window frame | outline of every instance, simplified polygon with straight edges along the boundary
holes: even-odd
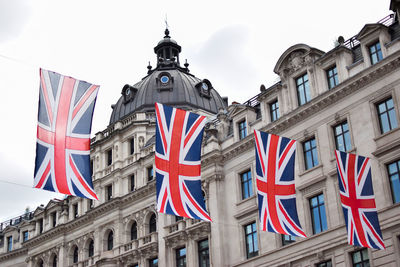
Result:
[[[334,266],[332,264],[332,260],[330,259],[328,260],[324,260],[326,261],[319,262],[314,265],[317,267],[330,267]],[[328,265],[329,264],[331,265]]]
[[[296,242],[296,240],[294,236],[281,234],[281,245],[282,247],[285,246],[292,244],[292,243]]]
[[[23,231],[22,236],[23,242],[27,242],[25,241],[29,240],[29,231],[27,230],[25,231]]]
[[[202,266],[209,267],[210,265],[209,248],[209,241],[207,237],[206,239],[200,240],[197,242],[198,250],[197,248],[198,255],[198,259],[199,267],[204,267]],[[207,247],[205,248],[203,248],[199,245],[203,242],[204,242],[207,241]],[[207,251],[206,255],[208,256],[207,259],[203,259],[203,258],[203,252]],[[203,260],[205,261],[205,264],[203,264]]]
[[[138,238],[138,231],[137,222],[135,221],[133,221],[130,227],[130,239],[131,241],[139,239]],[[135,228],[135,232],[134,230]]]
[[[11,235],[7,237],[7,252],[11,252],[13,249],[13,236]]]
[[[395,106],[396,106],[394,98],[392,95],[389,96],[375,103],[376,112],[378,120],[379,126],[380,134],[385,134],[397,128],[398,128],[397,112]],[[383,114],[387,116],[387,120],[389,125],[389,128],[386,132],[384,128],[383,130],[382,118]],[[381,113],[379,109],[380,104],[385,104],[385,111]],[[394,114],[394,121],[392,122],[389,115],[392,110]],[[388,109],[388,107],[387,102],[391,100],[392,102],[392,108]],[[394,124],[395,122],[395,126],[391,126]]]
[[[114,246],[114,235],[112,230],[111,229],[107,236],[107,251],[109,251],[113,250]]]
[[[278,99],[274,99],[268,103],[270,114],[270,121],[273,122],[279,119],[280,117],[279,108],[279,104]]]
[[[241,200],[244,200],[249,198],[253,196],[254,194],[253,187],[252,174],[251,169],[247,169],[239,174],[240,180],[241,196]],[[248,179],[244,180],[244,176],[248,177],[246,178]],[[247,185],[247,188],[246,186],[244,185]],[[250,173],[250,178],[249,176]]]
[[[377,40],[377,41],[367,46],[368,53],[371,65],[374,65],[379,62],[383,60],[383,56],[382,47],[379,40]],[[372,51],[371,48],[374,48],[375,50],[376,51]],[[376,61],[374,60],[374,56],[376,56]]]
[[[183,266],[186,267],[187,260],[186,255],[187,257],[187,252],[186,247],[180,247],[175,249],[175,262],[177,267]],[[183,251],[184,251],[184,254],[181,255],[180,252]]]
[[[131,137],[129,140],[129,155],[133,155],[135,152],[135,141],[134,137]]]
[[[246,119],[244,119],[240,120],[237,124],[238,128],[238,132],[239,140],[241,140],[247,137],[248,133],[247,128],[247,123]]]
[[[393,187],[393,183],[391,178],[393,175],[397,175],[398,186],[400,189],[400,159],[397,159],[386,164],[386,170],[389,182],[390,189],[392,198],[392,204],[396,204],[400,203],[400,194],[399,192],[397,198]],[[396,172],[394,173],[390,173],[390,171],[389,166],[393,164],[395,164],[396,168]]]
[[[105,186],[105,193],[106,201],[108,201],[112,200],[113,196],[113,188],[112,184],[109,184]]]
[[[325,70],[327,81],[328,86],[328,90],[330,90],[334,88],[340,83],[339,81],[339,77],[336,63],[335,65],[334,65],[330,67]]]
[[[306,171],[312,169],[320,164],[319,162],[318,147],[317,140],[315,136],[312,136],[302,141],[303,156],[304,162],[304,170]],[[311,156],[312,162],[311,160],[312,166],[310,167],[308,166],[307,153],[310,152],[311,152]],[[307,150],[306,147],[306,143],[307,143],[310,142],[310,149]],[[316,146],[312,147],[312,140],[314,140]],[[315,149],[316,162],[315,162],[313,150]]]
[[[152,214],[149,219],[149,234],[157,232],[157,218],[155,214],[156,213],[152,213]],[[151,220],[154,218],[154,221]]]
[[[344,120],[332,126],[334,141],[336,150],[343,151],[341,150],[340,150],[338,142],[338,137],[342,137],[345,150],[342,152],[350,151],[353,149],[352,144],[352,142],[350,130],[350,126],[347,120]],[[336,130],[339,125],[341,129],[341,133],[339,134],[337,134]],[[346,124],[347,126],[347,130],[343,130],[343,124]],[[347,133],[347,135],[349,144],[347,144],[346,137],[345,139]],[[346,147],[351,146],[348,148]]]
[[[363,264],[366,262],[368,262],[368,266],[370,266],[369,255],[368,250],[367,248],[363,248],[351,252],[350,255],[351,264],[353,267],[357,266],[358,267],[362,267],[366,266]],[[361,262],[354,262],[354,256],[356,253],[360,253],[361,257]],[[367,259],[363,259],[363,253],[365,251],[368,256],[368,258]],[[357,264],[362,264],[360,265],[355,265]]]
[[[150,267],[158,267],[158,257],[154,257],[156,258],[152,258],[148,260],[149,266]],[[153,262],[156,261],[156,263]]]
[[[154,180],[154,169],[152,164],[150,167],[149,165],[146,169],[147,181],[149,182]]]
[[[72,258],[72,262],[73,264],[78,263],[79,259],[79,249],[75,244],[74,250],[73,248]]]
[[[328,225],[328,221],[325,204],[326,202],[325,197],[323,192],[320,192],[320,193],[308,198],[310,212],[311,224],[312,232],[314,235],[317,234],[327,231],[329,229]],[[318,213],[320,229],[317,231],[315,222],[314,212],[313,212],[316,208],[318,212]],[[316,198],[317,200],[317,205],[313,207],[312,200]],[[319,196],[323,196],[323,202],[321,205]],[[323,213],[325,214],[324,218],[321,214],[321,207],[323,208]],[[325,223],[325,225],[323,222],[324,219]],[[324,224],[325,226],[326,228],[324,229]]]
[[[303,74],[298,76],[294,79],[296,88],[297,102],[299,107],[304,105],[311,101],[312,100],[311,93],[310,83],[307,71],[306,73]],[[304,98],[305,102],[303,103],[302,104],[301,99],[300,94],[302,94]],[[298,82],[301,80],[300,85]],[[306,96],[309,95],[309,98]],[[305,81],[305,77],[307,78]],[[308,88],[308,92],[307,90]]]
[[[254,221],[243,225],[244,236],[245,242],[245,247],[246,259],[249,259],[255,257],[259,255],[258,233],[257,229],[257,225],[256,221]],[[246,229],[249,225],[251,227],[251,231],[249,234]],[[249,244],[248,239],[249,236],[251,236],[251,244]],[[252,252],[250,252],[250,245],[252,248]]]
[[[90,258],[94,256],[94,241],[95,240],[91,239],[88,244],[88,257]]]
[[[112,160],[112,148],[111,148],[107,150],[106,151],[106,165],[107,167],[112,165],[113,161]]]
[[[136,185],[135,180],[135,174],[132,174],[129,176],[130,178],[129,177],[130,181],[129,179],[130,186],[129,184],[130,188],[130,192],[136,191],[135,190]]]

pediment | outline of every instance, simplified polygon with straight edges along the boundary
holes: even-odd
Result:
[[[357,35],[357,39],[360,40],[364,38],[377,31],[383,30],[388,31],[388,27],[385,26],[385,25],[378,23],[374,23],[372,24],[366,24]]]

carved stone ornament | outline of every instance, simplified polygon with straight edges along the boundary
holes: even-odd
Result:
[[[294,71],[296,71],[300,69],[304,64],[305,62],[304,57],[304,53],[299,51],[291,54],[289,58],[289,62],[288,67]]]

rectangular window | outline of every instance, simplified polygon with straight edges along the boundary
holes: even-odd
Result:
[[[363,249],[354,252],[351,254],[352,262],[352,266],[355,267],[369,267],[370,265],[369,260],[367,247]]]
[[[10,237],[7,237],[7,250],[8,252],[12,251],[12,245],[13,241],[12,236],[8,236]]]
[[[209,255],[209,244],[208,239],[204,239],[206,240],[199,241],[198,244],[198,249],[199,263],[199,267],[208,267],[210,266]]]
[[[397,128],[397,121],[394,107],[393,100],[394,99],[390,98],[377,104],[377,109],[380,125],[381,132],[382,134],[387,132],[395,128]]]
[[[280,114],[279,113],[279,105],[278,100],[276,100],[274,101],[269,104],[270,110],[271,122],[276,121],[278,119],[279,119]]]
[[[149,262],[149,267],[158,267],[158,258],[152,258],[154,259],[150,259]]]
[[[77,218],[78,216],[78,204],[74,204],[73,207],[73,212],[74,218]]]
[[[312,138],[304,142],[303,143],[303,148],[305,164],[305,169],[307,170],[312,168],[318,165],[318,157],[317,153],[316,142],[315,137]]]
[[[55,227],[57,223],[57,213],[55,212],[53,212],[51,216],[52,220],[52,227]]]
[[[134,138],[132,138],[129,140],[130,150],[130,154],[131,156],[134,152]]]
[[[389,164],[387,166],[390,182],[392,192],[393,202],[396,203],[400,203],[400,179],[399,181],[400,173],[400,160],[397,161]]]
[[[383,57],[380,44],[379,41],[374,44],[370,46],[369,47],[369,51],[371,63],[371,65],[375,64],[383,59]]]
[[[290,235],[282,235],[282,246],[288,245],[295,242],[295,237]]]
[[[308,76],[309,75],[305,74],[304,75],[296,79],[296,86],[297,90],[298,102],[299,106],[301,106],[305,104],[311,100],[311,96],[308,78]]]
[[[186,248],[184,247],[182,248],[176,249],[176,266],[179,267],[186,267]]]
[[[332,267],[332,263],[331,260],[330,260],[316,264],[316,267]]]
[[[331,89],[338,85],[339,83],[337,70],[336,66],[334,66],[326,71],[327,78],[328,82],[328,88]]]
[[[153,166],[149,167],[147,169],[147,175],[148,181],[154,180],[152,179],[154,178],[153,171]]]
[[[244,226],[246,245],[246,256],[247,258],[251,258],[257,256],[258,254],[258,247],[257,234],[256,223],[254,222]]]
[[[90,165],[91,175],[95,174],[94,173],[94,161],[92,160],[90,160]]]
[[[29,238],[29,232],[28,231],[24,231],[23,234],[23,242],[27,241]]]
[[[335,126],[334,127],[334,132],[336,148],[337,150],[345,152],[351,150],[351,145],[350,134],[348,125],[347,121],[345,121]]]
[[[252,178],[251,171],[249,170],[240,174],[241,184],[242,195],[242,199],[245,199],[251,197],[253,194],[252,182]]]
[[[112,185],[108,185],[107,187],[106,185],[106,198],[107,200],[111,200],[112,198]]]
[[[135,176],[133,173],[130,177],[130,190],[131,192],[134,191],[135,187]]]
[[[43,231],[43,219],[39,219],[39,233],[42,233]]]
[[[110,166],[112,163],[112,149],[108,149],[106,153],[107,153],[107,166]]]
[[[312,220],[313,234],[316,234],[321,232],[327,230],[327,224],[325,208],[324,203],[324,198],[323,194],[321,194],[314,197],[310,198],[309,203],[310,201],[310,208]]]
[[[92,209],[94,206],[94,200],[93,199],[89,199],[88,202],[88,210]]]
[[[247,135],[247,129],[246,120],[244,120],[238,123],[239,131],[239,138],[240,140],[245,138]]]

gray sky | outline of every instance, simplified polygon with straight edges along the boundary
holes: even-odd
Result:
[[[323,1],[319,0],[291,1],[241,1],[231,0],[175,1],[87,0],[83,1],[21,0],[0,0],[0,124],[0,222],[22,214],[28,205],[32,210],[52,198],[64,198],[62,195],[32,188],[36,138],[37,110],[40,67],[100,85],[93,121],[92,135],[106,128],[111,114],[111,105],[117,101],[124,83],[134,84],[146,75],[148,61],[154,67],[156,63],[153,48],[164,35],[166,14],[171,35],[182,47],[181,62],[188,58],[190,72],[198,77],[209,79],[221,96],[228,96],[230,101],[243,102],[257,94],[262,83],[269,87],[279,79],[272,69],[284,51],[294,44],[303,43],[327,52],[333,48],[335,39],[341,35],[347,39],[358,33],[365,24],[376,22],[389,14],[389,0]]]

